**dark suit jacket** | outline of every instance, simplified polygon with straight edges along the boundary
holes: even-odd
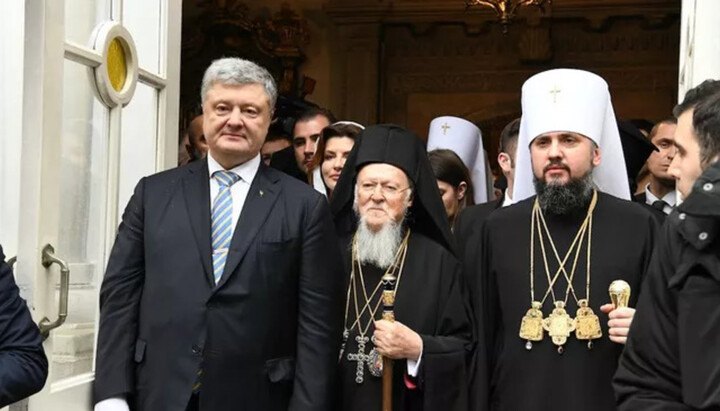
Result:
[[[0,245],[0,408],[25,398],[41,390],[46,380],[48,372],[48,363],[43,349],[41,337],[24,300],[19,295],[19,291],[14,280],[12,270],[5,261],[5,257]]]
[[[651,205],[647,204],[647,199],[646,194],[644,191],[640,193],[633,196],[633,200],[641,204],[649,211],[650,211],[653,216],[660,226],[663,224],[667,216],[663,211],[655,208]]]
[[[306,183],[308,182],[308,176],[298,167],[295,156],[295,150],[293,145],[287,147],[272,154],[269,166],[280,171]]]
[[[198,369],[202,369],[200,411],[247,410],[328,410],[341,337],[344,296],[342,263],[326,200],[309,186],[261,164],[253,181],[232,238],[224,274],[216,287],[213,282],[211,261],[209,176],[206,159],[141,179],[124,213],[108,264],[100,295],[100,322],[95,389],[95,402],[122,394],[129,399],[131,409],[141,411],[183,411],[188,404]]]

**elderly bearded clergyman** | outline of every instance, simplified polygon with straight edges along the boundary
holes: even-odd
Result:
[[[336,188],[332,208],[338,232],[346,245],[346,295],[344,343],[339,358],[340,388],[336,408],[348,411],[379,409],[382,401],[381,355],[393,360],[392,402],[394,410],[464,410],[467,406],[467,363],[472,347],[471,311],[465,294],[460,264],[454,255],[449,225],[422,142],[412,133],[396,125],[378,125],[366,129],[350,155]],[[382,311],[382,277],[387,274],[395,275],[395,322],[380,319]]]

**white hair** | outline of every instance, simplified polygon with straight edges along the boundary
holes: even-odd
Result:
[[[201,87],[201,100],[203,104],[206,100],[208,91],[215,84],[235,85],[254,84],[258,84],[262,86],[267,94],[270,108],[274,109],[276,103],[278,91],[274,80],[272,76],[266,69],[255,63],[250,61],[235,57],[214,60],[206,70],[203,77]]]
[[[361,264],[371,264],[382,269],[386,269],[392,265],[395,259],[395,255],[403,239],[402,232],[402,225],[391,220],[385,223],[378,232],[374,232],[368,226],[365,217],[360,217],[358,228],[356,234],[358,259]]]
[[[399,223],[393,220],[389,220],[376,232],[371,229],[367,223],[366,217],[360,215],[359,207],[357,199],[358,187],[356,182],[355,187],[355,194],[353,204],[353,208],[359,220],[356,232],[358,255],[359,262],[362,264],[372,264],[382,269],[387,269],[394,261],[396,253],[403,239],[403,228],[409,208],[409,202],[412,195],[412,188],[409,188],[404,199],[405,209],[403,218]]]

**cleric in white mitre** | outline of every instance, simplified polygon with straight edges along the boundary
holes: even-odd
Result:
[[[477,267],[465,266],[466,275],[473,279],[473,296],[478,320],[475,379],[473,389],[473,410],[596,411],[615,411],[615,398],[611,383],[634,313],[634,307],[652,254],[655,223],[653,216],[641,206],[630,201],[623,155],[607,83],[595,74],[580,70],[558,69],[540,73],[527,80],[522,89],[522,110],[513,198],[516,204],[496,210],[486,219],[482,234],[465,248],[480,256]],[[608,286],[617,279],[625,280],[632,289],[628,307],[615,308],[609,303]]]
[[[465,119],[451,116],[442,116],[434,119],[430,124],[427,146],[428,153],[435,149],[449,149],[457,154],[470,172],[474,191],[474,204],[480,204],[486,202],[491,198],[488,193],[488,189],[492,190],[492,176],[489,171],[483,146],[481,131],[475,124]]]

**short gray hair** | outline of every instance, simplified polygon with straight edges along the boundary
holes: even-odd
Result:
[[[203,77],[201,87],[201,101],[204,105],[209,90],[216,83],[228,85],[260,84],[264,89],[268,97],[270,109],[274,109],[277,98],[277,87],[271,74],[263,67],[251,61],[235,57],[215,59],[206,70]]]

